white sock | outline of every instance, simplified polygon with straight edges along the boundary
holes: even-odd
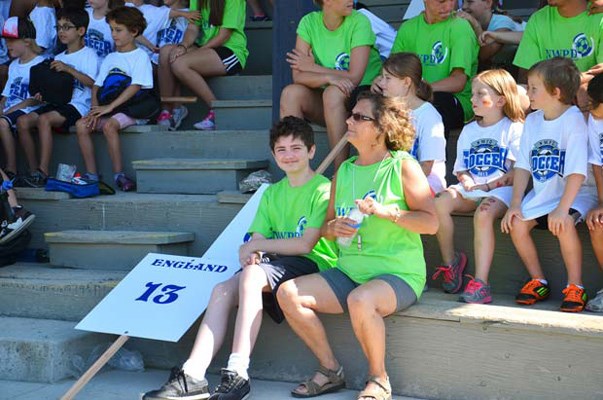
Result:
[[[198,380],[205,380],[206,369],[201,365],[193,360],[189,359],[183,364],[182,370],[188,375]]]
[[[250,362],[250,358],[243,355],[239,353],[232,353],[229,358],[228,363],[226,368],[227,370],[236,372],[240,376],[246,380],[249,380],[248,371],[249,364]]]
[[[548,285],[548,281],[545,279],[537,279],[544,285]]]

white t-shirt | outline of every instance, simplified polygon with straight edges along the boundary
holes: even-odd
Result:
[[[95,80],[99,69],[98,57],[96,53],[92,48],[84,47],[78,51],[70,54],[63,52],[57,55],[55,60],[60,61],[70,66],[79,72],[89,76],[91,79]],[[87,115],[90,109],[91,103],[91,88],[85,86],[75,78],[72,98],[69,104],[74,106],[82,116]]]
[[[503,176],[509,170],[516,159],[523,130],[523,122],[512,122],[508,117],[503,117],[500,121],[493,125],[485,127],[480,126],[477,121],[471,122],[463,128],[457,143],[457,156],[454,167],[453,174],[467,170],[477,185],[488,183]],[[465,198],[478,200],[487,197],[495,197],[502,201],[508,206],[512,196],[512,186],[494,188],[489,192],[478,190],[466,192],[460,184],[452,186]]]
[[[446,177],[446,140],[444,134],[444,127],[441,116],[431,103],[425,102],[419,107],[411,111],[412,121],[416,131],[416,138],[410,153],[414,157],[420,162],[429,161],[434,161],[430,175],[427,177],[432,190],[437,193],[445,189],[446,185],[445,175]]]
[[[166,45],[173,44],[178,44],[182,42],[184,35],[189,23],[187,19],[183,17],[177,17],[179,18],[168,19],[166,23],[162,25],[157,34],[157,46],[160,48]],[[159,64],[159,54],[154,53],[151,57],[152,63]],[[181,9],[179,11],[189,11],[189,8]],[[169,7],[160,7],[163,8],[168,8],[167,14],[169,18]]]
[[[507,29],[511,31],[517,31],[520,25],[514,21],[509,17],[505,15],[497,14],[493,14],[489,24],[487,28],[488,31],[495,31],[501,29]]]
[[[57,22],[55,8],[50,7],[35,6],[29,15],[29,16],[35,27],[36,31],[36,44],[46,50],[42,53],[45,58],[49,58],[53,56],[56,43],[57,34],[56,27]]]
[[[13,60],[9,66],[8,75],[8,79],[1,96],[6,97],[4,112],[11,107],[30,97],[29,90],[30,68],[44,61],[44,57],[38,55],[28,62],[23,64],[17,59]],[[22,109],[25,113],[29,113],[40,106],[31,106]]]
[[[128,52],[115,52],[111,53],[103,60],[97,77],[95,83],[96,86],[102,87],[104,81],[110,72],[117,70],[131,78],[131,85],[140,85],[142,89],[153,89],[153,76],[151,63],[148,54],[139,48]]]
[[[0,64],[5,64],[10,61],[10,59],[8,54],[8,50],[6,46],[6,43],[4,38],[0,38]],[[0,14],[0,25],[3,26],[5,21],[4,17]],[[0,0],[0,5],[5,3],[1,0]]]
[[[589,155],[588,162],[593,165],[602,166],[603,164],[603,120],[596,119],[590,114],[588,120],[588,133],[589,151]]]
[[[96,20],[93,15],[93,8],[87,8],[86,11],[88,12],[90,20],[86,34],[84,38],[86,46],[91,48],[96,51],[100,63],[109,54],[114,51],[114,42],[111,35],[110,25],[106,22],[105,17]]]
[[[524,198],[521,206],[524,220],[531,220],[550,213],[556,208],[565,190],[566,184],[566,177],[572,174],[579,174],[588,178],[588,151],[587,126],[583,116],[577,107],[572,106],[559,117],[554,120],[548,121],[544,119],[544,113],[540,110],[528,115],[520,144],[520,148],[515,167],[530,171],[533,182],[533,188]],[[578,211],[583,217],[596,203],[596,196],[592,186],[583,185],[571,207]]]
[[[375,45],[383,59],[389,57],[397,32],[392,26],[365,8],[362,8],[357,10],[367,17],[371,23],[371,27],[376,36]]]
[[[169,16],[170,8],[165,6],[159,7],[148,4],[144,4],[136,8],[141,11],[147,23],[147,26],[142,35],[154,45],[157,45],[158,33],[161,29],[169,24]],[[146,51],[150,57],[154,54],[150,49],[145,46],[140,45],[139,47]]]

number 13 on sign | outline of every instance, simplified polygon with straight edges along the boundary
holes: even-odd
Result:
[[[178,299],[178,292],[186,288],[185,286],[181,286],[170,284],[147,282],[145,286],[148,289],[140,296],[135,300],[138,301],[148,302],[150,297],[157,291],[160,293],[156,295],[150,300],[154,303],[159,304],[168,304],[172,303]]]

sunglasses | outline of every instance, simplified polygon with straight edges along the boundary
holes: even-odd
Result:
[[[352,112],[351,117],[355,122],[366,121],[375,121],[375,118],[374,118],[357,113],[353,113]]]

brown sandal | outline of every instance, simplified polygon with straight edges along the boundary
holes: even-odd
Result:
[[[359,393],[357,400],[365,399],[384,400],[392,400],[392,392],[390,383],[388,377],[385,383],[380,382],[377,377],[373,376],[368,378],[366,384],[371,382],[376,384],[378,386],[376,388],[366,389]]]
[[[331,370],[321,365],[316,371],[329,379],[325,384],[321,385],[318,384],[311,378],[301,383],[298,387],[291,391],[291,396],[298,398],[308,398],[315,397],[320,395],[337,391],[341,389],[345,388],[345,378],[343,368],[341,365],[338,370]],[[306,387],[306,392],[299,392],[297,391],[299,387]]]

